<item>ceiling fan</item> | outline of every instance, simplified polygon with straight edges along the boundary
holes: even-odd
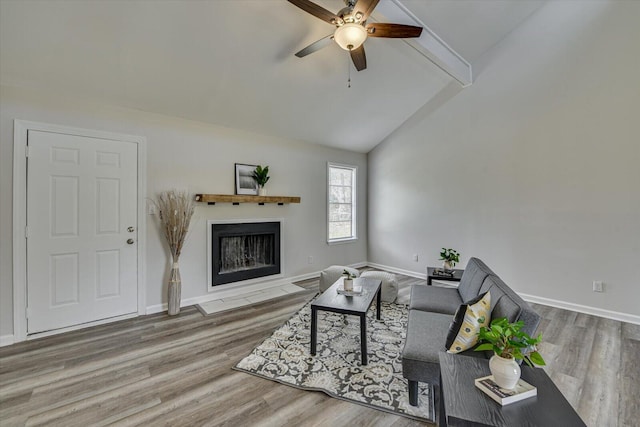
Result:
[[[308,0],[287,0],[291,3],[314,16],[328,23],[336,26],[335,32],[313,43],[296,53],[296,56],[301,58],[325,47],[333,40],[342,48],[350,52],[351,58],[358,72],[367,68],[363,44],[367,37],[398,38],[410,38],[419,37],[422,31],[422,27],[389,23],[375,23],[367,24],[366,21],[377,5],[380,0],[345,0],[346,7],[342,9],[335,14]]]

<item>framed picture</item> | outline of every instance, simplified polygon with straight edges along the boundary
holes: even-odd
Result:
[[[251,165],[241,164],[235,163],[235,194],[240,195],[258,195],[258,187],[256,182],[253,177],[253,173],[256,169],[256,165]]]

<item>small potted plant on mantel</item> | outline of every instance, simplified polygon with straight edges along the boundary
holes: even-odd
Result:
[[[538,365],[543,366],[545,362],[536,347],[542,340],[541,333],[535,338],[531,338],[527,333],[521,330],[524,325],[522,321],[511,323],[505,317],[492,320],[489,327],[481,327],[478,333],[478,339],[481,344],[475,348],[475,351],[494,351],[489,363],[491,372],[496,383],[501,387],[507,389],[513,389],[520,378],[521,370],[516,360],[522,360],[530,366]]]
[[[460,253],[453,249],[442,248],[440,254],[440,258],[443,262],[443,267],[442,267],[444,271],[451,271],[459,261]]]
[[[266,196],[267,194],[266,190],[264,187],[270,178],[268,174],[269,172],[269,166],[265,166],[264,168],[259,164],[253,172],[253,177],[256,182],[258,186],[258,196]]]

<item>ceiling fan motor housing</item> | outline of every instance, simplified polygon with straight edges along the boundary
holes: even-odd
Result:
[[[334,39],[341,48],[349,51],[356,49],[362,45],[367,37],[367,30],[362,25],[351,22],[338,27],[335,31],[334,35]]]
[[[354,0],[345,0],[346,7],[340,10],[336,15],[340,18],[335,24],[337,28],[334,33],[334,39],[339,46],[343,49],[349,51],[356,49],[363,44],[367,37],[367,30],[363,27],[364,22],[359,22],[363,16],[361,12],[357,12],[354,16],[353,11],[356,1]]]

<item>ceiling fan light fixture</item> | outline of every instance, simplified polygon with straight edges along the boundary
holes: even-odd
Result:
[[[367,30],[362,25],[355,23],[347,23],[337,28],[334,34],[334,39],[341,48],[348,51],[359,48],[363,44],[367,37]]]

